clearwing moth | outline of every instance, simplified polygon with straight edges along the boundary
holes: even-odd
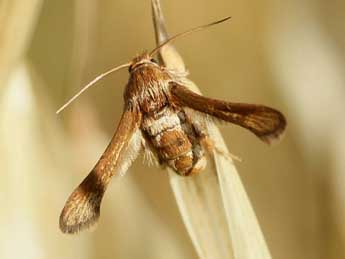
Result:
[[[172,37],[148,53],[146,52],[134,58],[131,62],[121,65],[102,74],[92,81],[56,112],[59,113],[89,87],[102,78],[122,68],[128,67],[130,76],[124,94],[124,110],[116,132],[107,148],[95,166],[89,174],[69,197],[60,215],[60,227],[63,233],[76,233],[94,224],[99,217],[102,198],[112,176],[117,175],[123,175],[141,151],[153,156],[161,165],[169,167],[182,176],[196,175],[206,167],[206,152],[217,151],[217,146],[207,134],[207,120],[215,118],[238,125],[249,130],[263,141],[269,144],[280,137],[285,130],[286,122],[284,115],[277,110],[266,106],[241,103],[233,103],[205,97],[191,91],[183,85],[183,76],[160,65],[152,58],[158,50],[177,38],[213,25],[221,23],[231,18],[227,18],[183,32]]]

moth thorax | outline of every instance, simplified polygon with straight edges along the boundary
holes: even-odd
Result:
[[[157,88],[159,87],[154,87],[148,86],[142,93],[142,95],[139,102],[140,102],[140,106],[143,112],[149,114],[153,114],[159,111],[164,107],[165,107],[167,103],[167,99],[162,89]]]

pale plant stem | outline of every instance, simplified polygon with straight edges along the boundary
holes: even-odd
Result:
[[[169,173],[171,185],[182,217],[195,248],[198,255],[203,259],[233,258],[234,259],[270,259],[271,256],[252,207],[240,179],[237,171],[231,159],[215,152],[211,161],[208,169],[194,177],[187,177],[183,178],[172,172]],[[185,66],[182,58],[171,44],[169,44],[160,49],[159,58],[163,64],[169,68],[182,72],[185,72]],[[168,34],[166,30],[163,16],[159,0],[152,0],[153,19],[156,35],[157,45],[168,39]],[[219,131],[214,124],[210,124],[209,129],[209,134],[217,144],[224,150],[228,151],[223,139]],[[185,85],[194,91],[200,92],[197,86],[189,80],[186,80]]]

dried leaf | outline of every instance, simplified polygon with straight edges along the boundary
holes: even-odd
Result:
[[[185,178],[178,176],[173,172],[169,172],[171,185],[173,190],[184,222],[198,254],[203,259],[231,258],[238,259],[267,259],[271,257],[255,215],[235,167],[230,158],[214,153],[214,162],[213,167],[210,166],[198,176]],[[160,52],[160,61],[169,68],[184,72],[185,66],[181,57],[173,46],[170,44],[162,48]],[[159,0],[152,0],[153,20],[156,33],[156,38],[157,44],[164,42],[168,37],[164,22]],[[209,125],[209,131],[210,135],[220,148],[227,151],[227,148],[219,131],[215,125]],[[200,92],[197,86],[188,79],[187,85],[192,91]]]

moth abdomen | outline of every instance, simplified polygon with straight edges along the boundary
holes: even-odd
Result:
[[[170,167],[176,172],[181,175],[189,175],[193,170],[198,161],[203,157],[203,152],[196,152],[202,147],[196,142],[197,137],[192,129],[192,127],[185,118],[187,116],[180,116],[185,111],[181,110],[177,111],[170,106],[166,106],[154,114],[144,116],[142,126],[142,130],[146,132],[147,137],[151,143],[160,160]]]

